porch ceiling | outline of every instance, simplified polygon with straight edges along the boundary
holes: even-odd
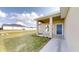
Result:
[[[37,21],[44,23],[49,23],[49,18],[41,20],[39,20]]]
[[[61,17],[59,16],[53,17],[54,21],[55,20],[59,19],[60,21]]]
[[[49,18],[45,19],[39,20],[37,21],[44,23],[49,23]],[[52,16],[53,20],[58,20],[59,19],[60,21],[61,17],[59,16],[55,16],[57,17],[53,17]]]

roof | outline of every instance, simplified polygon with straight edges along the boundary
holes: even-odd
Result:
[[[60,12],[54,12],[54,13],[41,17],[34,19],[37,21],[38,20],[42,20],[47,18],[52,17],[60,16],[61,15]]]
[[[61,18],[65,18],[67,15],[69,8],[70,7],[61,7],[60,10],[61,14]]]
[[[4,24],[1,26],[11,26],[22,27],[26,27],[26,26],[18,24]]]

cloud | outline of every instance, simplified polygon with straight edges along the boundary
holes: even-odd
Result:
[[[17,23],[16,21],[16,24],[25,25],[23,22],[18,21]]]
[[[6,17],[8,15],[0,10],[0,17]]]
[[[45,15],[41,14],[40,17],[44,16]]]
[[[33,19],[37,18],[41,16],[43,16],[43,14],[38,15],[37,13],[33,12],[31,13],[24,13],[20,14],[16,13],[12,15],[13,16],[9,18],[14,19],[21,20],[26,19]]]
[[[31,15],[32,19],[38,18],[40,16],[34,12],[32,12]]]
[[[16,13],[12,15],[13,16],[9,18],[13,20],[15,19],[17,24],[19,24],[31,26],[35,26],[36,25],[36,21],[34,21],[34,19],[40,17],[44,15],[42,14],[38,15],[37,13],[33,12],[29,13],[24,13],[20,14]]]
[[[36,26],[36,21],[34,21],[34,19],[40,17],[44,15],[42,14],[40,14],[40,15],[35,12],[27,13],[10,13],[8,14],[4,12],[0,11],[0,21],[5,21],[5,23],[12,23],[24,25],[29,27],[33,27]]]

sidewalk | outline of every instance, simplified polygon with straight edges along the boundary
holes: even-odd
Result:
[[[40,51],[41,52],[69,52],[70,50],[68,48],[66,40],[60,37],[56,37],[58,38],[54,38],[49,41]]]

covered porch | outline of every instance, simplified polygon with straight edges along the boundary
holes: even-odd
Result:
[[[60,17],[60,13],[56,13],[48,16],[41,17],[37,19],[36,18],[37,24],[37,33],[35,33],[39,36],[42,36],[50,38],[54,38],[52,37],[58,35],[63,35],[64,30],[63,32],[64,27],[63,29],[64,23],[64,19],[61,19]],[[62,24],[61,34],[60,32],[57,32],[57,26],[61,27]],[[59,29],[60,31],[60,28]]]

